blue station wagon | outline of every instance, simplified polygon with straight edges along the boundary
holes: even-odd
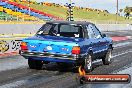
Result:
[[[56,62],[58,65],[63,64],[70,63],[75,65],[76,66],[82,65],[86,72],[90,72],[91,71],[93,67],[92,62],[97,59],[102,59],[103,63],[103,64],[107,65],[111,63],[112,51],[113,50],[112,43],[112,39],[107,37],[105,34],[101,34],[101,33],[97,27],[92,23],[88,22],[64,21],[50,21],[52,22],[48,22],[41,27],[36,34],[32,37],[27,38],[22,40],[21,45],[21,49],[19,53],[25,58],[28,59],[28,64],[31,69],[41,69],[43,65],[51,62]]]

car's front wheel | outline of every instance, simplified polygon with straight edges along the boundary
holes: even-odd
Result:
[[[38,70],[42,69],[43,64],[42,61],[38,60],[28,59],[28,64],[30,69],[37,69]]]
[[[91,72],[93,68],[92,65],[92,56],[89,54],[88,54],[85,59],[84,64],[84,69],[86,73]]]
[[[113,49],[109,48],[105,56],[102,60],[104,65],[109,65],[111,62],[112,54],[112,50]]]

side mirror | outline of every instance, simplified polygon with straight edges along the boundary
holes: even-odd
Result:
[[[107,36],[106,34],[102,34],[103,39],[104,37],[108,37]]]

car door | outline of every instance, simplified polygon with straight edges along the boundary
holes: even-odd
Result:
[[[99,48],[99,44],[97,43],[100,43],[96,40],[98,40],[96,37],[95,33],[94,32],[94,28],[92,24],[88,24],[90,25],[87,25],[88,39],[87,43],[88,42],[90,42],[90,47],[92,50],[94,55],[93,56],[94,59],[98,57],[98,54],[97,53],[99,49],[98,46]]]
[[[105,51],[107,50],[107,44],[106,39],[102,37],[101,33],[98,28],[94,25],[92,25],[94,34],[95,34],[95,41],[97,41],[97,44],[99,45],[97,45],[95,54],[98,54],[96,55],[98,59],[99,58],[100,58],[105,55]]]

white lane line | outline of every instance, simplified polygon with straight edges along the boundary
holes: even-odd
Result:
[[[132,52],[132,51],[126,51],[128,52],[124,52],[113,56],[111,57],[113,58],[124,55],[125,54]],[[93,64],[96,63],[103,61],[101,60],[103,59],[100,59],[96,60],[92,62]]]
[[[116,44],[113,45],[114,49],[117,49],[121,47],[125,47],[124,46],[132,44],[132,42],[125,42]]]
[[[122,53],[112,56],[112,58],[113,58],[124,55],[125,54],[132,52],[132,51],[128,51],[123,53]]]
[[[102,59],[100,59],[93,61],[92,64],[97,63],[102,61]]]
[[[122,43],[118,43],[113,45],[114,49],[117,49],[125,47],[128,45],[132,44],[132,42],[124,42]],[[132,51],[125,51],[125,54],[123,51],[123,53],[112,56],[112,58],[116,58],[115,57],[123,55],[128,53]],[[92,62],[93,63],[101,62],[102,60],[103,59],[99,59]]]

